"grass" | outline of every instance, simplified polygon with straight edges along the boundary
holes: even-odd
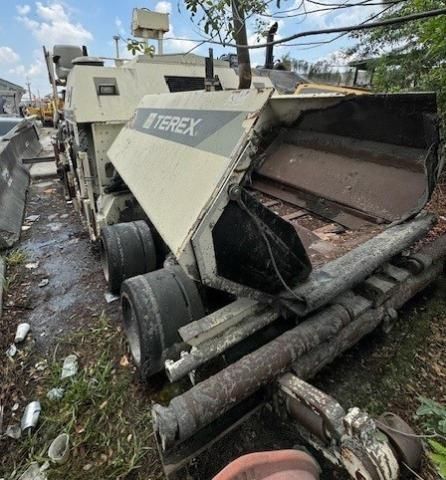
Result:
[[[9,474],[0,472],[0,478],[11,479],[25,470],[33,460],[42,464],[48,459],[47,452],[51,441],[63,432],[70,435],[70,457],[66,464],[58,466],[51,465],[47,473],[49,480],[64,478],[72,480],[160,478],[157,454],[151,427],[150,406],[136,385],[133,370],[126,358],[122,332],[110,324],[105,316],[101,315],[96,325],[87,331],[78,332],[61,342],[53,358],[48,362],[37,387],[37,396],[41,402],[42,409],[38,429],[31,435],[18,441],[18,445]],[[75,377],[60,380],[63,358],[72,352],[78,356],[80,368]],[[53,387],[63,387],[65,391],[62,400],[49,400],[45,395]]]
[[[25,263],[27,259],[27,254],[22,250],[18,249],[14,249],[9,252],[4,258],[6,272],[3,278],[1,279],[3,283],[3,289],[5,293],[9,292],[17,279],[17,269]]]
[[[27,259],[27,253],[20,249],[15,249],[11,251],[10,251],[6,257],[5,259],[6,261],[6,265],[9,267],[13,267],[23,265]]]

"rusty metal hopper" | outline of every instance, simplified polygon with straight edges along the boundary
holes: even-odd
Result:
[[[418,94],[400,95],[376,95],[355,97],[328,108],[304,112],[295,124],[283,129],[267,147],[264,160],[258,168],[254,183],[256,189],[313,212],[350,228],[357,228],[363,223],[379,223],[401,221],[419,212],[430,196],[438,175],[437,155],[438,137],[436,125],[436,100],[434,95]]]

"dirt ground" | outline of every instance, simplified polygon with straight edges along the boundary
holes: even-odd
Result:
[[[9,260],[3,315],[0,319],[0,432],[19,421],[24,408],[31,400],[40,399],[42,407],[38,428],[32,433],[16,440],[0,435],[0,479],[16,479],[33,462],[38,462],[49,479],[162,479],[162,472],[150,424],[150,401],[166,400],[175,393],[175,386],[157,393],[163,385],[161,379],[149,390],[142,388],[130,360],[121,327],[118,302],[107,303],[104,296],[106,288],[101,269],[99,252],[90,242],[78,214],[64,198],[60,183],[56,179],[33,181],[25,216],[39,215],[39,220],[25,223],[31,227],[24,232],[16,255]],[[375,415],[390,410],[400,415],[421,433],[421,425],[414,415],[422,396],[446,403],[446,280],[442,278],[403,309],[391,334],[375,332],[312,380],[315,385],[336,397],[345,407],[358,406]],[[293,447],[300,443],[292,424],[282,422],[266,408],[192,463],[188,478],[196,480],[208,480],[227,462],[243,453],[263,449]],[[47,449],[52,440],[61,432],[69,433],[71,441],[70,457],[66,465],[47,465]],[[4,353],[12,342],[16,327],[19,322],[30,322],[32,332],[11,360]],[[64,357],[73,353],[78,357],[79,371],[73,378],[61,380],[60,375]],[[60,401],[50,401],[46,395],[53,387],[63,387],[64,395]],[[345,475],[323,463],[325,469],[324,478],[345,479]],[[426,461],[419,477],[426,480],[438,478]]]

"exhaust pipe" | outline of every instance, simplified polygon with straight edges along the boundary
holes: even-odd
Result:
[[[264,69],[267,69],[272,70],[274,67],[274,59],[273,52],[274,46],[269,44],[266,48],[265,62]],[[278,24],[276,21],[270,28],[267,34],[267,43],[270,43],[274,41],[275,34],[277,33],[278,28]]]

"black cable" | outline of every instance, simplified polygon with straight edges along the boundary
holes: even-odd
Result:
[[[251,212],[243,201],[240,194],[240,196],[237,201],[237,202],[241,208],[245,211],[255,224],[265,243],[275,272],[279,280],[287,291],[296,299],[301,302],[302,298],[297,295],[293,290],[287,283],[280,272],[279,268],[278,268],[270,242],[261,225],[257,217]],[[282,298],[281,296],[277,298]]]

